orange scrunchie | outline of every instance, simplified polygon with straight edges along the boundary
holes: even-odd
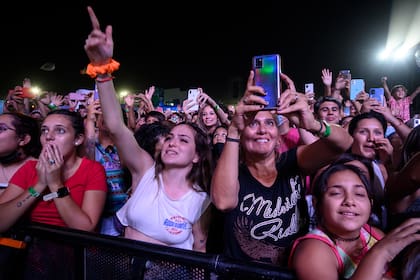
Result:
[[[109,63],[97,66],[95,66],[90,63],[88,65],[85,73],[91,77],[92,78],[96,78],[97,75],[102,74],[110,74],[119,69],[120,63],[114,60],[115,59],[110,59]]]

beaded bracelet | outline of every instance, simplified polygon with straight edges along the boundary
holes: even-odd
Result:
[[[33,187],[29,187],[28,190],[31,196],[35,198],[39,197],[40,195],[40,193],[36,191]]]
[[[110,74],[119,69],[120,63],[114,60],[115,59],[110,59],[108,63],[106,64],[99,65],[95,66],[91,63],[89,63],[85,72],[88,75],[92,78],[96,78],[98,76],[96,75],[105,74]]]

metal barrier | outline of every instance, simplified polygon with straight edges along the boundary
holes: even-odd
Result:
[[[51,226],[43,224],[33,224],[24,228],[24,232],[33,240],[43,240],[70,247],[75,251],[74,257],[75,261],[71,269],[71,275],[76,279],[97,280],[154,279],[258,279],[278,279],[293,280],[297,279],[293,271],[268,264],[251,262],[239,262],[217,254],[208,254],[169,247],[139,241],[64,228]],[[35,242],[29,242],[29,248],[35,244]],[[60,275],[58,279],[63,279]]]

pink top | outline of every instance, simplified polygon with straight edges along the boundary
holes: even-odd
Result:
[[[410,118],[410,105],[412,101],[410,96],[407,96],[399,100],[396,100],[392,95],[388,102],[388,106],[390,107],[391,111],[391,112],[395,117],[399,118],[404,121],[402,122],[406,122],[411,119]]]
[[[285,135],[281,135],[281,142],[278,149],[278,152],[281,153],[285,152],[292,148],[296,147],[300,145],[300,135],[298,129],[294,127],[293,127],[289,129],[289,130]]]

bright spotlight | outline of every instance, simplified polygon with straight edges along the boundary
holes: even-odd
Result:
[[[378,54],[378,59],[382,61],[383,61],[387,60],[390,56],[391,55],[391,51],[388,49],[386,49],[382,51]]]
[[[385,51],[377,57],[382,60],[387,60],[391,59],[395,62],[405,60],[407,57],[412,55],[413,48],[420,42],[420,34],[418,31],[418,27],[420,23],[420,2],[417,0],[395,0],[393,3],[393,8],[391,12],[391,16],[388,36],[386,44]]]
[[[403,47],[395,51],[395,52],[393,56],[394,60],[400,61],[405,60],[408,56],[409,52],[408,54],[408,49],[407,49]]]
[[[41,89],[38,87],[34,86],[33,88],[32,86],[30,90],[34,95],[39,96],[41,92]]]

